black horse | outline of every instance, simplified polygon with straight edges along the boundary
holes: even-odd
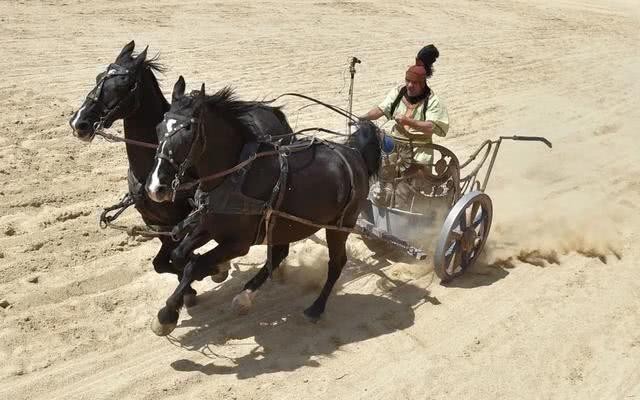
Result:
[[[116,120],[124,119],[124,135],[126,139],[154,144],[158,143],[155,128],[170,107],[159,87],[154,71],[163,72],[164,68],[155,59],[146,60],[147,51],[146,47],[137,57],[133,55],[135,44],[132,40],[122,50],[114,62],[108,66],[107,70],[96,77],[96,86],[87,96],[81,107],[70,119],[70,124],[76,136],[83,141],[91,141],[95,136],[95,129],[99,126],[109,128]],[[154,150],[133,144],[127,144],[126,148],[129,164],[128,180],[130,193],[134,196],[135,206],[145,223],[152,226],[172,226],[183,220],[192,210],[187,198],[194,193],[185,193],[172,204],[159,204],[149,199],[144,190],[140,190],[141,183],[145,181],[153,165]],[[175,273],[180,279],[180,271],[171,265],[170,253],[178,245],[169,238],[161,238],[162,246],[153,261],[154,269],[159,273]],[[195,304],[196,291],[189,287],[185,293],[185,305],[190,306]]]
[[[70,124],[78,138],[84,141],[90,141],[94,138],[97,128],[109,128],[117,119],[124,119],[124,137],[129,140],[157,144],[156,125],[162,121],[165,112],[169,110],[169,105],[161,91],[153,71],[163,72],[164,68],[154,59],[146,59],[147,51],[146,47],[137,57],[133,55],[135,44],[132,40],[122,50],[112,65],[96,77],[96,86],[87,96],[81,107],[70,119]],[[135,200],[135,206],[146,224],[152,226],[170,228],[183,220],[192,211],[188,199],[193,196],[193,191],[181,193],[174,203],[158,203],[149,199],[143,186],[151,171],[154,161],[154,150],[133,144],[126,144],[129,166],[128,180],[130,193]],[[162,246],[153,261],[154,269],[159,273],[174,273],[181,277],[181,269],[170,263],[170,253],[179,244],[170,239],[161,237]],[[188,306],[195,304],[196,291],[189,287],[185,292],[184,304]],[[290,132],[291,130],[283,114],[275,110],[282,125],[281,129]],[[213,278],[217,281],[222,281],[227,277],[225,272]]]
[[[205,208],[200,223],[172,254],[172,262],[186,264],[180,284],[159,312],[153,328],[155,333],[166,336],[176,326],[184,291],[194,281],[219,272],[220,264],[246,254],[251,246],[262,242],[269,237],[267,262],[234,301],[250,302],[255,292],[288,254],[290,243],[306,238],[319,230],[318,224],[353,227],[367,196],[370,178],[377,172],[380,160],[380,146],[377,128],[371,123],[363,123],[353,137],[351,146],[321,141],[297,142],[294,148],[276,150],[268,143],[261,144],[257,151],[270,155],[253,159],[255,136],[245,117],[255,111],[255,104],[235,100],[231,89],[226,88],[211,96],[204,95],[204,85],[197,96],[184,95],[185,84],[182,76],[174,86],[171,108],[164,123],[158,125],[159,146],[152,177],[147,180],[146,188],[152,200],[167,201],[171,198],[172,185],[179,171],[192,164],[201,179],[197,202]],[[304,311],[307,317],[316,321],[324,311],[327,299],[346,262],[345,242],[349,233],[344,230],[326,229],[326,237],[330,256],[327,280],[318,298]],[[184,255],[214,239],[218,243],[214,249],[188,262]],[[267,210],[275,209],[314,222],[316,226],[269,213],[271,218],[263,213]],[[244,159],[246,167],[226,176],[216,177],[211,174],[228,171],[238,165]]]

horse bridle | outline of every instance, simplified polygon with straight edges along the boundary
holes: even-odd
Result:
[[[106,114],[99,119],[99,121],[94,124],[94,132],[101,131],[106,123],[118,112],[124,103],[128,101],[131,97],[135,97],[136,101],[134,110],[138,108],[139,104],[139,100],[137,96],[138,88],[138,81],[130,70],[114,63],[109,65],[92,91],[85,98],[101,105]],[[106,80],[110,78],[118,77],[119,76],[127,76],[133,79],[134,83],[125,97],[116,103],[115,107],[109,108],[101,99],[102,90]]]
[[[196,143],[200,142],[202,135],[196,125],[196,136],[193,140],[189,151],[184,161],[178,164],[173,157],[173,151],[169,149],[166,155],[164,152],[164,143],[178,132],[197,122],[198,121],[194,118],[168,112],[164,116],[163,122],[157,126],[167,126],[170,119],[177,121],[171,128],[163,134],[164,139],[159,142],[156,158],[166,160],[176,171],[172,184],[172,189],[174,198],[188,168],[190,168],[195,160],[194,155]],[[204,145],[202,150],[198,157],[199,158],[204,151]]]

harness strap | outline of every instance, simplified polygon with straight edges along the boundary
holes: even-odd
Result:
[[[94,102],[102,105],[107,112],[105,116],[101,117],[99,121],[94,126],[94,132],[97,133],[103,130],[104,123],[112,118],[115,113],[119,111],[123,104],[132,97],[137,97],[138,80],[135,81],[126,97],[118,102],[115,107],[109,109],[104,102],[100,99],[105,81],[110,78],[118,76],[127,76],[135,78],[130,72],[129,70],[117,64],[110,64],[105,72],[103,73],[101,78],[94,88],[86,97]],[[136,104],[136,109],[139,105],[139,98]]]
[[[158,237],[172,237],[171,226],[149,225],[142,226],[138,225],[126,227],[128,226],[118,225],[114,223],[126,209],[135,204],[136,194],[130,192],[126,194],[120,202],[104,209],[100,216],[99,225],[102,229],[109,228],[126,232],[129,236]],[[111,212],[117,210],[114,214],[108,214]]]
[[[136,96],[138,86],[138,82],[136,81],[125,98],[118,102],[114,108],[109,109],[105,106],[108,111],[106,115],[100,119],[97,126],[98,130],[101,130],[104,124],[108,120],[119,111],[123,104],[132,97]],[[101,100],[96,101],[104,104]]]
[[[343,162],[347,169],[349,174],[350,184],[350,189],[349,198],[346,205],[343,208],[340,217],[338,221],[338,227],[342,227],[345,214],[352,204],[355,198],[355,191],[354,176],[353,171],[350,165],[347,161],[343,154],[334,148],[331,148],[336,152]]]
[[[104,229],[117,219],[125,210],[135,203],[135,201],[131,193],[127,193],[122,199],[121,201],[109,207],[104,208],[100,216],[99,222],[100,228]],[[110,215],[109,213],[116,210],[118,210],[115,213]]]
[[[398,106],[401,100],[406,93],[407,91],[406,86],[403,86],[394,100],[391,106],[390,111],[390,116],[393,117],[394,113]]]
[[[284,199],[285,192],[286,194],[288,170],[288,157],[286,153],[281,152],[279,155],[280,169],[280,176],[273,190],[266,210],[265,225],[265,229],[266,241],[268,245],[268,256],[270,261],[271,258],[273,230],[275,224],[270,222],[273,214],[273,211],[278,210],[281,206]],[[268,266],[269,277],[272,277],[273,266],[269,261]]]
[[[170,234],[171,239],[176,242],[181,240],[188,233],[192,231],[195,226],[199,223],[202,217],[202,214],[206,211],[206,207],[199,207],[190,213],[184,220],[172,227]]]
[[[189,190],[202,183],[217,179],[231,174],[250,164],[258,158],[277,155],[283,152],[289,154],[296,152],[305,150],[311,147],[321,140],[314,137],[310,142],[280,147],[278,149],[256,153],[247,159],[230,168],[187,183],[182,183],[175,188],[175,190]]]

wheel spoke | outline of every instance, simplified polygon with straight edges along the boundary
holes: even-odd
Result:
[[[440,243],[444,244],[436,249],[438,267],[436,271],[444,279],[450,279],[463,273],[466,269],[470,268],[479,257],[488,235],[492,220],[492,202],[485,193],[467,193],[456,202],[449,211],[442,231],[444,237],[440,237]]]
[[[459,226],[461,231],[464,232],[467,228],[467,210],[465,209],[460,216],[459,221]]]
[[[484,220],[485,214],[482,210],[481,210],[475,219],[473,219],[472,226],[474,229],[478,228]]]
[[[450,235],[453,240],[457,241],[461,239],[462,237],[462,231],[456,230],[458,229],[453,229],[455,230],[451,230]]]
[[[448,266],[453,256],[457,251],[460,247],[460,243],[458,241],[454,241],[445,252],[445,264]]]
[[[476,201],[478,202],[474,202],[471,208],[471,212],[469,218],[470,216],[470,221],[475,221],[477,213],[480,208],[480,202]]]
[[[460,267],[461,260],[462,254],[463,256],[462,246],[457,246],[455,250],[455,256],[453,257],[453,261],[451,264],[447,264],[447,274],[452,275],[457,272],[458,268],[459,265]]]

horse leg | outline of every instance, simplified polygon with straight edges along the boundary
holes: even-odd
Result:
[[[172,273],[177,275],[178,281],[180,281],[182,273],[181,270],[176,268],[171,262],[171,254],[176,245],[171,239],[161,238],[162,245],[158,253],[152,261],[154,268],[157,273]],[[196,300],[197,292],[190,285],[186,290],[183,301],[185,306],[188,308],[196,305]]]
[[[251,244],[232,242],[222,243],[203,255],[195,256],[189,261],[185,267],[179,284],[173,293],[167,300],[165,306],[158,312],[156,320],[153,321],[152,329],[157,335],[162,336],[168,335],[176,327],[179,316],[179,311],[183,303],[184,293],[192,282],[197,280],[201,280],[209,275],[218,273],[218,264],[246,254],[249,250]]]
[[[179,282],[182,281],[183,270],[189,259],[194,257],[193,251],[208,242],[209,238],[205,229],[199,224],[192,233],[183,238],[179,244],[175,245],[175,243],[170,255],[172,265],[177,273]],[[197,302],[197,293],[189,284],[185,290],[183,297],[183,304],[188,308],[195,306]]]
[[[238,314],[247,313],[252,306],[252,302],[256,295],[257,290],[264,284],[269,275],[269,271],[275,271],[284,259],[288,256],[289,250],[289,244],[279,245],[269,246],[266,262],[256,275],[244,286],[244,290],[239,294],[235,296],[232,302],[232,307]]]
[[[189,308],[193,307],[198,304],[197,303],[197,290],[193,289],[191,285],[188,285],[185,290],[183,296],[183,303],[184,307]],[[179,283],[182,279],[182,272],[178,272],[177,275],[178,281]]]
[[[326,236],[329,254],[328,271],[327,279],[323,288],[319,296],[310,307],[304,310],[304,315],[313,322],[316,322],[324,312],[327,300],[335,283],[338,279],[345,264],[347,259],[346,254],[346,240],[349,233],[326,229]]]
[[[199,225],[192,233],[185,237],[175,249],[171,253],[172,263],[184,266],[193,255],[193,251],[205,244],[210,240],[207,231],[203,227],[203,225]],[[228,276],[228,271],[231,265],[227,265],[226,268],[221,268],[221,271],[217,274],[212,275],[212,280],[217,283],[225,281]]]
[[[162,245],[156,256],[154,258],[152,262],[154,269],[157,273],[176,273],[175,270],[171,264],[171,260],[170,258],[171,252],[176,245],[169,239],[161,238]]]
[[[220,267],[218,273],[211,275],[211,277],[212,281],[216,283],[220,283],[224,282],[227,278],[228,277],[231,266],[229,262],[226,262],[225,265]]]

